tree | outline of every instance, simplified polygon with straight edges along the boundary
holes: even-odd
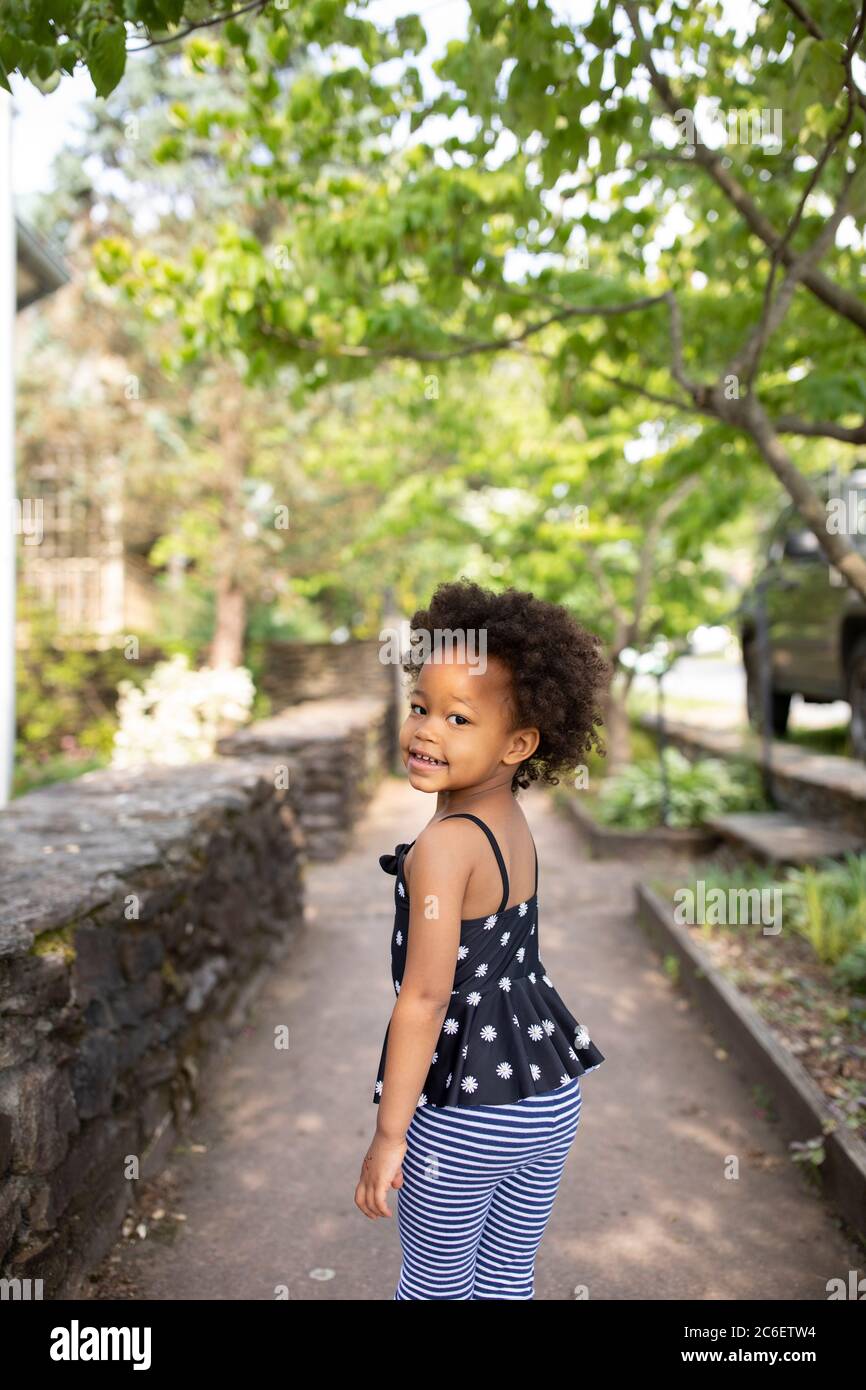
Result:
[[[290,361],[311,385],[369,368],[389,356],[432,362],[505,351],[543,354],[564,380],[579,383],[567,408],[603,412],[625,393],[648,400],[675,423],[717,421],[746,437],[793,499],[832,563],[866,596],[866,562],[845,536],[828,532],[803,442],[825,437],[854,446],[866,440],[863,334],[866,312],[854,289],[863,242],[840,243],[839,228],[862,227],[866,200],[863,142],[865,100],[851,73],[866,10],[850,23],[847,5],[825,3],[820,28],[801,8],[759,14],[739,56],[713,5],[689,6],[678,0],[649,18],[635,5],[599,4],[585,26],[558,19],[547,5],[475,0],[467,40],[452,44],[438,68],[446,90],[424,102],[411,64],[387,91],[360,62],[296,73],[285,91],[258,65],[242,121],[216,108],[195,118],[194,129],[224,140],[226,167],[259,200],[293,200],[278,234],[266,245],[224,226],[219,230],[220,265],[144,265],[128,244],[107,242],[101,272],[145,295],[174,291],[190,357],[217,341],[238,347],[252,379]],[[702,143],[700,105],[710,93],[732,115],[780,111],[788,138],[778,147],[762,127],[731,155]],[[251,41],[195,37],[188,51],[197,67],[226,71],[250,57]],[[428,122],[466,106],[476,122],[472,134],[426,141]],[[383,154],[382,137],[408,118],[415,138]],[[177,158],[191,120],[178,111]],[[682,231],[667,229],[673,204],[684,214]],[[680,73],[676,84],[661,71],[659,53]],[[675,144],[678,133],[698,127],[692,145]],[[658,117],[669,115],[666,144]]]
[[[243,112],[218,101],[191,112],[175,104],[161,158],[183,160],[190,140],[205,140],[269,224],[267,236],[227,218],[183,261],[138,251],[127,237],[107,237],[98,254],[100,273],[142,306],[154,305],[177,326],[177,360],[190,363],[227,354],[252,384],[290,364],[307,390],[356,377],[395,357],[433,365],[513,353],[550,363],[561,412],[604,422],[626,407],[636,426],[653,421],[681,443],[682,457],[706,479],[714,449],[741,438],[788,492],[847,581],[866,595],[866,563],[844,536],[830,534],[811,477],[828,441],[855,447],[866,439],[863,332],[866,314],[854,287],[862,266],[864,102],[852,69],[866,14],[836,0],[756,12],[737,39],[723,28],[719,6],[675,0],[651,13],[635,4],[599,3],[582,25],[558,17],[546,3],[473,0],[466,40],[452,43],[437,69],[444,90],[426,98],[411,60],[390,83],[380,79],[376,56],[420,51],[424,30],[413,16],[379,37],[362,25],[348,44],[342,12],[315,10],[324,57],[303,65],[305,27],[295,10],[191,36],[184,49],[195,69],[214,78],[247,74]],[[735,137],[722,153],[704,139],[706,100],[718,102]],[[434,123],[466,108],[470,132]]]

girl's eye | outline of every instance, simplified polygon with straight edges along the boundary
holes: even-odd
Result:
[[[415,702],[410,702],[410,714],[417,710],[424,714],[424,707],[422,704]],[[447,717],[461,720],[465,725],[471,722],[465,717],[456,712],[453,714]]]

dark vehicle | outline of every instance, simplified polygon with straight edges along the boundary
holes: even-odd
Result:
[[[827,560],[814,533],[804,523],[792,504],[779,515],[769,534],[767,565],[739,604],[740,635],[746,678],[749,723],[759,731],[763,724],[758,644],[757,587],[762,585],[766,598],[766,618],[770,660],[772,731],[779,737],[786,731],[792,694],[800,694],[807,702],[824,703],[845,699],[851,706],[850,738],[855,755],[866,760],[866,603]],[[847,524],[837,526],[855,547],[866,555],[866,469],[860,468],[843,478],[838,490]],[[825,487],[823,497],[837,496]]]

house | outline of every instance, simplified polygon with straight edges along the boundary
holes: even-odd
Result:
[[[12,97],[0,89],[0,807],[7,804],[11,793],[15,740],[15,704],[16,558],[20,504],[16,494],[14,453],[15,413],[14,323],[16,313],[64,284],[70,277],[60,257],[14,214],[11,165],[12,141]]]

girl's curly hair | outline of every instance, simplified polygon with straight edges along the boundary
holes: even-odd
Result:
[[[594,726],[603,722],[599,706],[607,690],[613,670],[600,651],[600,638],[579,625],[564,607],[512,587],[497,594],[464,577],[456,581],[440,583],[426,608],[417,610],[410,620],[410,647],[401,660],[404,674],[416,676],[431,651],[436,649],[435,632],[453,631],[462,636],[467,650],[471,650],[469,635],[480,631],[486,631],[486,654],[501,659],[511,671],[511,727],[537,726],[541,739],[534,754],[519,765],[512,779],[512,793],[538,779],[558,786],[558,772],[571,771],[582,763],[582,754],[595,746],[600,756],[607,756]]]

